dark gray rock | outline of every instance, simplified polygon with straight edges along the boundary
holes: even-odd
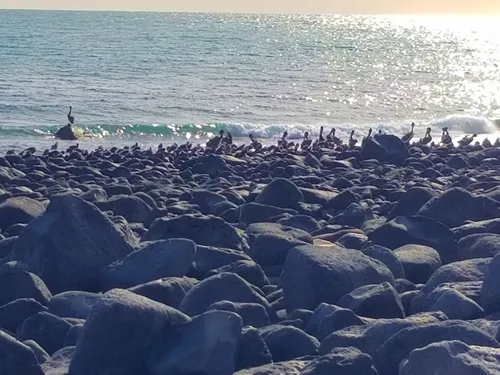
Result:
[[[180,375],[198,374],[211,375],[232,375],[235,370],[235,358],[242,329],[242,322],[240,317],[234,313],[222,311],[211,311],[195,317],[192,321],[180,324],[175,330],[175,335],[163,335],[148,357],[147,367],[151,375],[175,374]]]
[[[422,348],[430,344],[441,341],[458,340],[468,344],[498,348],[499,343],[493,338],[469,323],[461,321],[446,321],[423,326],[406,328],[395,334],[389,339],[379,348],[375,357],[375,363],[380,375],[392,375],[397,373],[400,362],[409,356],[414,349]]]
[[[104,289],[108,290],[114,288],[128,288],[153,281],[158,279],[170,277],[181,277],[186,275],[190,268],[195,258],[196,246],[193,241],[185,239],[170,239],[161,241],[147,242],[142,244],[141,248],[131,253],[124,258],[115,262],[104,268],[101,272],[101,278]]]
[[[43,305],[46,305],[52,296],[49,290],[42,280],[38,276],[31,273],[19,270],[6,270],[4,271],[0,271],[0,306],[1,306],[18,299],[31,298],[39,302]]]
[[[499,285],[500,273],[500,255],[496,255],[491,261],[488,265],[484,273],[484,277],[482,285],[480,297],[481,305],[486,313],[490,314],[500,311],[500,289]]]
[[[352,347],[347,347],[345,348],[335,348],[329,353],[312,360],[300,373],[300,375],[328,375],[332,374],[339,375],[378,375],[377,371],[373,365],[372,358],[368,355]]]
[[[442,265],[439,253],[431,247],[411,244],[403,246],[394,250],[394,253],[403,266],[405,273],[407,279],[415,284],[426,283],[435,271],[441,267]]]
[[[0,328],[7,330],[14,333],[22,323],[23,321],[40,312],[48,310],[47,308],[32,298],[28,298],[24,299],[18,299],[5,305],[0,307]]]
[[[472,222],[453,229],[452,230],[458,240],[470,235],[482,233],[500,233],[500,218],[495,219],[480,221]]]
[[[51,356],[49,360],[42,364],[42,368],[46,375],[67,375],[71,361],[75,351],[75,346],[66,347],[58,351]]]
[[[157,280],[144,284],[139,285],[129,289],[130,291],[174,308],[178,309],[187,292],[191,290],[198,282],[196,279],[185,277],[181,278],[168,278]]]
[[[367,248],[362,250],[364,254],[385,264],[393,274],[394,278],[398,279],[406,277],[405,272],[401,263],[394,253],[389,249],[382,246],[376,245],[372,245]]]
[[[0,374],[5,375],[44,375],[44,374],[32,349],[18,341],[16,339],[0,330]]]
[[[255,367],[272,363],[272,356],[264,340],[256,328],[252,327],[244,327],[238,345],[235,362],[235,367],[236,371]]]
[[[268,280],[261,267],[252,260],[240,260],[219,268],[208,273],[208,277],[221,273],[233,273],[238,275],[247,281],[251,284],[261,288],[266,285],[270,284]]]
[[[247,224],[258,223],[270,222],[272,218],[285,214],[297,215],[299,212],[295,210],[282,208],[270,205],[266,205],[258,203],[252,202],[254,203],[248,203],[241,206],[240,222]]]
[[[274,180],[265,187],[255,199],[256,203],[284,208],[297,209],[298,205],[298,202],[302,202],[304,198],[303,194],[295,184],[289,180],[280,178]]]
[[[337,243],[349,249],[361,250],[364,245],[367,241],[368,240],[367,236],[362,234],[356,233],[347,233],[338,240]]]
[[[303,230],[309,233],[312,233],[316,231],[321,229],[321,225],[315,219],[310,216],[304,215],[297,215],[287,218],[281,219],[277,222],[282,225],[299,229]]]
[[[243,326],[252,326],[258,328],[266,326],[270,324],[270,320],[268,314],[266,310],[262,305],[255,303],[235,303],[228,301],[221,301],[213,304],[209,306],[208,311],[213,310],[226,311],[233,312],[239,315],[243,322]]]
[[[443,291],[430,310],[433,311],[441,311],[446,314],[447,317],[451,319],[464,320],[470,320],[484,317],[484,310],[478,304],[455,289],[447,289],[449,290]]]
[[[145,202],[140,198],[136,196],[128,196],[120,199],[117,203],[113,208],[113,212],[117,215],[123,216],[127,221],[135,223],[145,223],[149,221],[153,212],[153,208]]]
[[[72,325],[63,319],[46,312],[41,312],[25,320],[20,326],[16,332],[16,336],[20,341],[33,340],[39,344],[50,355],[62,348],[68,331]]]
[[[53,296],[48,305],[49,311],[50,313],[60,317],[67,318],[86,319],[94,307],[103,299],[103,295],[99,294],[77,291],[67,291],[69,292],[64,292],[57,295]]]
[[[190,316],[196,316],[206,311],[214,303],[227,300],[232,302],[255,303],[259,303],[265,307],[272,320],[276,315],[265,298],[253,289],[251,285],[239,276],[231,273],[223,273],[211,277],[204,280],[198,284],[187,293],[180,306],[180,310]]]
[[[339,214],[328,221],[332,224],[338,224],[344,226],[348,226],[356,228],[361,228],[366,221],[369,221],[374,219],[373,213],[370,207],[364,202],[359,203],[356,202],[352,203]]]
[[[235,373],[234,375],[295,375],[300,374],[300,371],[305,368],[309,361],[303,360],[295,360],[293,361],[288,361],[277,363],[270,364],[257,367],[249,369],[242,370]]]
[[[105,294],[106,299],[95,308],[87,319],[70,365],[68,375],[106,374],[111,375],[134,375],[147,373],[147,360],[151,351],[155,346],[160,333],[170,329],[184,322],[190,321],[189,317],[174,309],[130,292],[122,290],[114,290]]]
[[[152,224],[148,231],[143,237],[142,241],[153,241],[176,238],[183,238],[190,239],[198,245],[210,246],[240,250],[247,250],[248,246],[246,241],[240,232],[235,228],[220,218],[209,216],[182,215],[173,219],[161,218],[155,220]]]
[[[194,198],[189,202],[192,204],[199,205],[201,214],[210,215],[214,215],[218,216],[224,211],[239,207],[235,204],[230,202],[225,196],[213,192],[202,190],[204,191],[196,190],[191,192]]]
[[[456,340],[454,341],[445,341],[431,344],[422,348],[416,349],[412,351],[407,359],[403,360],[400,367],[400,375],[411,375],[432,374],[453,375],[457,374],[464,375],[487,375],[500,373],[500,349],[480,346],[471,346]]]
[[[342,297],[338,302],[338,306],[346,308],[351,310],[358,315],[371,318],[405,318],[405,312],[398,294],[391,284],[385,282],[379,285],[366,285],[358,288]]]
[[[45,206],[36,200],[26,197],[15,197],[8,199],[4,202],[0,204],[0,230],[3,231],[15,224],[27,224],[37,217],[41,215],[45,212]]]
[[[25,269],[38,275],[45,281],[51,291],[56,293],[69,290],[93,290],[98,288],[98,281],[100,270],[112,262],[125,256],[134,250],[128,238],[96,207],[80,198],[72,195],[53,196],[45,213],[30,223],[19,237],[11,253],[8,258],[19,262]]]
[[[304,356],[311,355],[315,355],[321,343],[315,338],[307,334],[303,331],[293,326],[274,325],[259,329],[259,331],[265,341],[268,348],[272,355],[273,361],[280,362],[298,358]]]
[[[411,216],[415,215],[424,204],[437,195],[435,191],[431,189],[420,187],[414,187],[405,192],[403,196],[399,199],[397,203],[392,209],[387,218],[388,221],[392,220],[400,216]]]
[[[374,230],[370,235],[370,239],[376,244],[386,247],[393,250],[405,245],[416,244],[428,246],[436,250],[439,254],[442,262],[445,264],[458,260],[458,253],[456,240],[452,232],[442,224],[430,218],[421,216],[412,216],[408,217],[399,217]]]
[[[311,317],[308,321],[305,331],[309,334],[315,337],[321,341],[334,332],[352,326],[365,324],[366,323],[351,310],[324,303],[321,303],[316,309]]]
[[[285,303],[288,311],[292,311],[299,308],[313,310],[323,302],[335,304],[342,296],[363,285],[382,283],[386,281],[393,283],[395,278],[385,265],[378,261],[365,255],[359,251],[346,249],[340,246],[318,247],[308,245],[293,248],[288,254],[280,282],[283,287]]]
[[[478,258],[482,258],[493,257],[500,252],[500,235],[489,233],[482,233],[480,234],[474,234],[464,237],[458,241],[458,248],[459,258],[462,260]]]
[[[409,327],[416,327],[436,323],[448,319],[442,312],[434,312],[410,316],[405,319],[381,319],[368,321],[365,325],[354,325],[334,332],[322,341],[319,354],[324,355],[328,353],[333,349],[337,347],[347,347],[352,346],[357,348],[361,351],[370,355],[373,357],[381,346],[391,337],[398,332]]]
[[[250,256],[243,252],[238,250],[206,246],[198,245],[197,246],[195,258],[193,266],[193,270],[196,276],[201,279],[206,277],[206,276],[210,271],[241,260],[251,260]]]
[[[78,341],[82,334],[84,326],[83,324],[76,324],[71,327],[68,331],[64,342],[64,347],[71,346],[76,346]]]
[[[12,237],[0,239],[0,259],[1,259],[7,256],[12,250],[14,246],[17,239],[17,235],[16,237]]]
[[[32,340],[27,340],[22,343],[32,349],[37,359],[39,364],[42,364],[47,361],[50,357],[50,356],[39,344]]]
[[[375,136],[366,138],[365,142],[363,143],[359,157],[360,160],[365,160],[374,159],[383,162],[397,165],[401,165],[406,159],[410,157],[410,153],[408,149],[401,139],[395,135],[383,134],[376,134]]]

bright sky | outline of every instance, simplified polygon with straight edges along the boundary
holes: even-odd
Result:
[[[231,12],[282,13],[331,13],[342,14],[346,13],[357,14],[367,13],[392,14],[396,13],[425,14],[466,14],[470,13],[479,14],[500,14],[500,0],[354,0],[202,0],[0,0],[0,8],[56,9],[74,9],[127,10],[182,11]]]

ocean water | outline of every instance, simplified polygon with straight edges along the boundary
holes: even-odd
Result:
[[[423,136],[427,126],[431,126],[438,140],[442,126],[447,126],[455,138],[474,132],[493,141],[498,135],[500,110],[500,19],[493,17],[452,17],[256,15],[100,12],[0,11],[0,151],[31,146],[42,148],[54,142],[52,134],[66,122],[68,107],[72,105],[78,126],[92,134],[92,138],[80,141],[87,147],[138,142],[145,145],[189,140],[201,143],[220,129],[229,130],[235,138],[245,138],[250,133],[269,143],[286,129],[297,139],[306,130],[316,136],[320,126],[334,127],[346,138],[352,128],[360,139],[370,128],[400,135],[408,132],[410,123],[415,120],[417,137]]]

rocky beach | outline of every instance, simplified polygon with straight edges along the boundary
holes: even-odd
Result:
[[[491,375],[500,373],[500,147],[407,145],[394,135],[378,134],[363,141],[361,146],[313,147],[305,151],[267,146],[261,149],[231,147],[219,153],[187,145],[142,149],[138,146],[83,151],[76,144],[66,150],[10,152],[0,158],[0,375],[267,375]]]

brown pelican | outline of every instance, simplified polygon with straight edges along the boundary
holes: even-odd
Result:
[[[218,148],[218,147],[222,141],[224,136],[224,130],[220,130],[219,135],[220,133],[220,135],[210,139],[207,143],[206,146],[213,149]]]
[[[349,145],[350,147],[354,147],[357,144],[358,140],[356,139],[354,139],[354,132],[356,131],[352,130],[349,140]]]
[[[473,134],[472,136],[466,136],[463,138],[458,142],[461,147],[463,147],[467,146],[471,144],[475,137],[477,137],[477,134]]]
[[[304,134],[304,139],[300,146],[301,150],[306,150],[310,148],[312,141],[313,140],[309,139],[309,133],[306,131]]]
[[[413,137],[414,135],[414,131],[415,123],[412,123],[411,126],[411,130],[410,132],[406,134],[401,138],[404,143],[409,143]]]
[[[67,116],[69,123],[70,124],[74,124],[75,119],[73,115],[72,114],[72,106],[70,106],[68,115]]]

